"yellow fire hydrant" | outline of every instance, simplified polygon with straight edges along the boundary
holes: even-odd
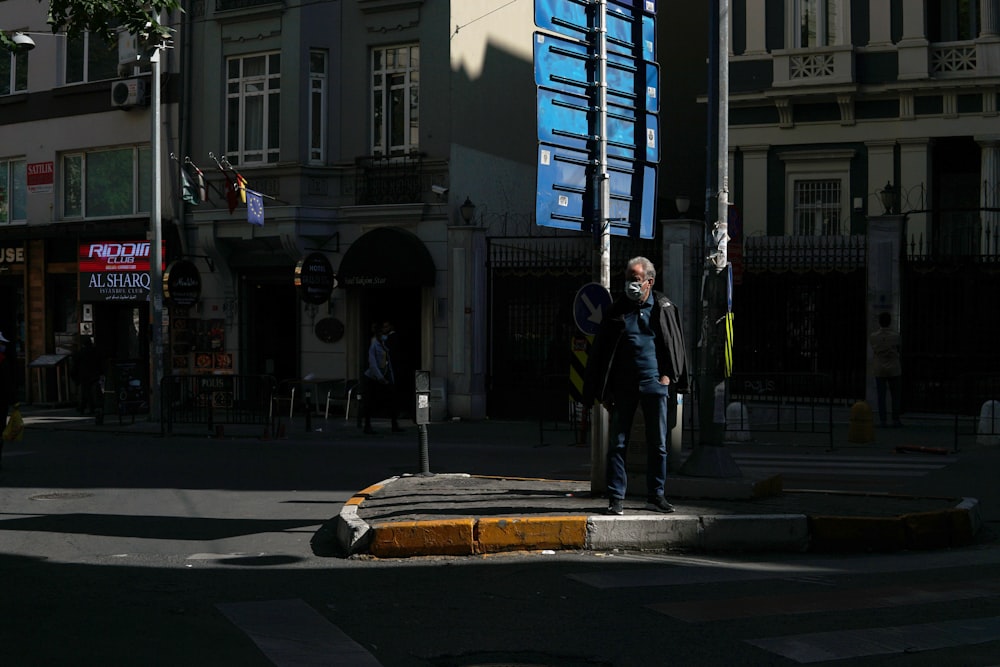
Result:
[[[858,401],[852,405],[850,413],[848,439],[852,443],[868,443],[874,441],[873,424],[873,414],[869,405],[864,401]]]

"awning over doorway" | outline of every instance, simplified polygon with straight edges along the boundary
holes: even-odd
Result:
[[[348,248],[337,271],[338,285],[346,288],[359,287],[390,288],[434,285],[436,272],[432,258],[421,240],[409,231],[393,227],[382,227],[364,234]]]

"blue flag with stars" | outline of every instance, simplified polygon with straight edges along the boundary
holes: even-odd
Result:
[[[258,192],[248,189],[246,191],[246,199],[248,215],[248,222],[255,225],[264,226],[264,213],[263,196]]]

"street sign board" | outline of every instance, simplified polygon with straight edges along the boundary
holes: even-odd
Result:
[[[590,121],[591,109],[587,98],[540,88],[537,94],[537,118],[538,138],[540,142],[586,151],[592,140]],[[620,107],[610,107],[607,116],[607,129],[606,134],[608,155],[632,160],[639,159],[655,164],[659,162],[658,117],[652,114],[642,114],[638,123],[633,111]]]
[[[597,335],[604,314],[613,302],[608,290],[599,283],[592,282],[584,285],[578,290],[574,300],[574,320],[578,329],[586,335]]]
[[[609,234],[653,239],[657,172],[660,140],[658,119],[660,92],[659,69],[655,61],[655,0],[609,0],[601,5],[590,0],[535,0],[535,24],[545,32],[534,33],[534,71],[537,93],[538,162],[537,167],[536,221],[537,225],[579,231],[602,232],[595,223],[606,224]],[[609,201],[600,202],[598,173],[608,173]],[[594,69],[599,52],[604,54],[601,69]],[[605,31],[598,32],[601,6]],[[604,94],[597,86],[603,71]]]
[[[594,215],[594,196],[592,192],[592,169],[587,152],[545,144],[538,144],[538,172],[536,203],[536,220],[539,225],[577,231],[593,229]],[[612,235],[642,238],[653,238],[656,188],[656,169],[654,165],[609,156],[607,167],[610,193],[609,230]]]
[[[594,84],[589,47],[585,44],[536,31],[534,43],[534,70],[536,86],[579,95],[590,95]],[[658,109],[659,69],[656,63],[639,61],[631,55],[609,53],[607,66],[608,104],[628,108],[644,105],[643,109],[656,113]]]

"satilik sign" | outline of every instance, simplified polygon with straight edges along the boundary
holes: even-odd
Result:
[[[150,241],[95,241],[81,244],[79,248],[79,273],[80,301],[85,302],[118,301],[132,302],[148,300],[150,291]]]

